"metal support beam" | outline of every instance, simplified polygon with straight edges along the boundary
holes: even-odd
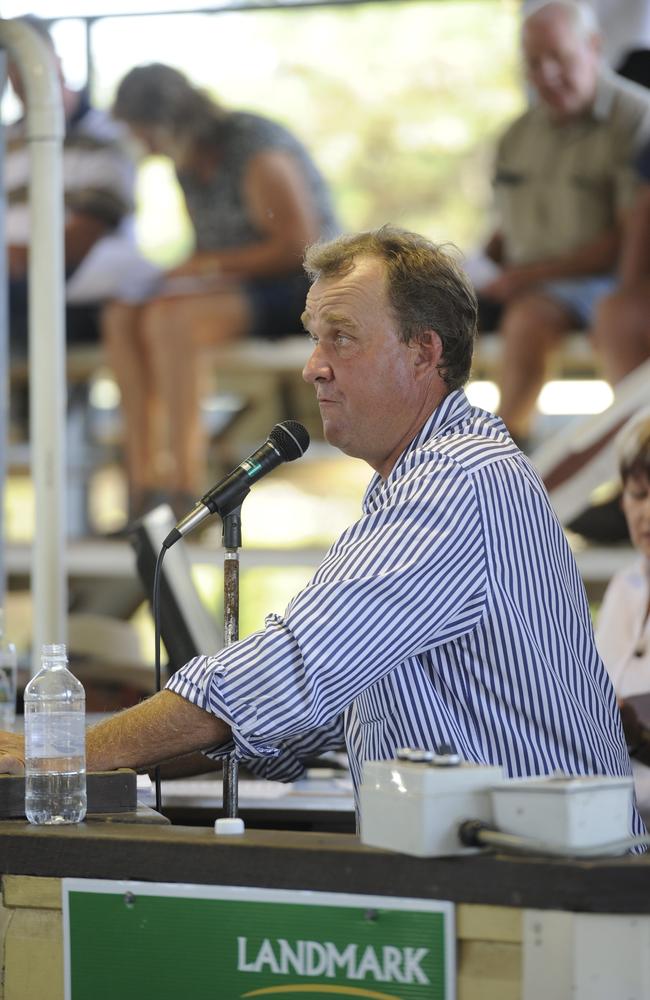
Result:
[[[0,20],[0,44],[17,64],[24,83],[26,99],[26,125],[30,154],[30,192],[29,318],[30,408],[31,465],[35,494],[35,529],[32,562],[32,587],[34,610],[32,669],[38,670],[41,644],[66,642],[67,584],[65,573],[65,395],[64,232],[62,150],[64,127],[61,88],[54,51],[33,27],[18,20]]]

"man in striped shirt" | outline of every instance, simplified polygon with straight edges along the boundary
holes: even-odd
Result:
[[[339,742],[344,731],[355,787],[360,783],[364,760],[393,757],[398,746],[433,748],[448,743],[467,760],[501,764],[509,776],[552,773],[628,775],[630,767],[612,687],[595,648],[588,607],[573,557],[534,469],[512,441],[499,418],[470,406],[461,388],[469,376],[476,326],[476,298],[451,254],[416,235],[387,227],[376,232],[344,237],[309,250],[306,263],[312,282],[303,319],[314,348],[303,375],[315,388],[327,440],[348,454],[365,459],[375,472],[364,497],[362,516],[335,543],[308,584],[281,615],[269,615],[264,629],[223,650],[191,660],[172,677],[164,692],[88,731],[88,768],[140,767],[200,748],[216,756],[232,750],[271,777],[295,777],[305,755]],[[4,737],[4,769],[19,768],[22,748],[17,737]]]

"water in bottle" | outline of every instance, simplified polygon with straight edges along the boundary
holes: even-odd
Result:
[[[15,645],[6,639],[4,627],[4,613],[0,608],[0,731],[12,730],[15,722],[17,685],[17,655]]]
[[[67,668],[66,649],[64,645],[43,646],[41,670],[29,681],[24,693],[25,731],[25,807],[27,819],[34,824],[80,823],[86,812],[85,725],[85,693],[82,685]]]

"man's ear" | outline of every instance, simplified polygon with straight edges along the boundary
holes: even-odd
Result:
[[[437,371],[441,362],[443,352],[441,339],[435,331],[431,330],[421,334],[418,340],[412,344],[414,355],[414,367],[416,371],[416,375],[426,375],[433,371]]]

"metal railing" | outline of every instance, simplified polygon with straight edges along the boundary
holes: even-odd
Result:
[[[64,221],[62,159],[64,124],[61,89],[54,52],[34,28],[19,20],[0,20],[0,45],[19,69],[25,88],[26,114],[26,136],[30,153],[30,244],[28,278],[29,292],[29,368],[31,471],[35,492],[35,528],[31,575],[34,613],[32,669],[37,670],[41,644],[66,642],[67,580],[65,569],[65,406]],[[0,441],[7,442],[6,408],[0,416]]]

